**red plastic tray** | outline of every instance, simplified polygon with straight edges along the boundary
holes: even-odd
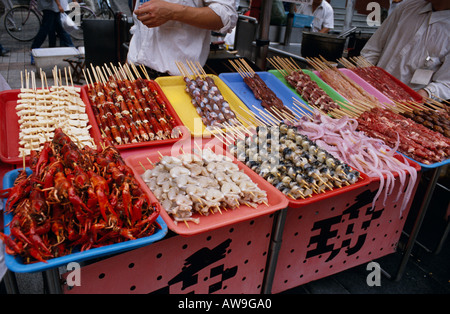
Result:
[[[335,188],[332,190],[327,191],[323,193],[317,194],[312,194],[312,196],[304,199],[297,199],[295,200],[287,196],[286,197],[289,202],[289,208],[296,208],[316,202],[332,197],[338,196],[344,193],[349,192],[362,186],[368,185],[371,181],[370,177],[360,171],[360,177],[358,181],[353,184],[339,188]]]
[[[161,210],[160,216],[164,219],[169,229],[181,235],[189,236],[209,231],[250,219],[269,214],[288,206],[288,200],[283,194],[261,177],[257,175],[249,168],[234,158],[228,153],[222,149],[222,143],[215,145],[218,141],[211,140],[206,144],[198,144],[204,148],[210,148],[218,154],[225,154],[233,160],[245,174],[247,174],[259,187],[267,192],[268,205],[262,204],[255,208],[242,205],[235,209],[222,210],[222,214],[218,213],[203,216],[199,214],[194,214],[193,217],[200,218],[199,224],[188,222],[189,227],[181,222],[175,224],[171,216],[165,210]],[[143,153],[139,153],[128,157],[124,160],[133,170],[137,179],[143,182],[141,176],[144,172],[144,167],[151,170],[152,166],[147,159],[148,157],[152,163],[156,163],[161,159],[161,155],[179,156],[184,153],[191,152],[194,147],[194,141],[185,141],[184,145],[175,145],[171,147],[160,147]]]
[[[169,144],[173,144],[178,141],[182,139],[190,138],[190,133],[188,129],[184,126],[181,120],[172,106],[164,93],[158,84],[153,81],[145,81],[152,85],[158,92],[160,94],[167,105],[167,110],[170,115],[174,118],[176,128],[177,126],[182,133],[181,137],[177,138],[161,140],[148,141],[136,143],[132,143],[117,145],[115,145],[117,149],[122,150],[130,149],[134,148],[147,147],[159,146]],[[94,139],[97,143],[102,142],[102,137],[101,132],[97,123],[95,117],[89,98],[87,89],[89,88],[85,84],[82,88],[81,96],[86,105],[86,110],[92,125]]]
[[[23,164],[23,158],[19,156],[19,137],[20,127],[18,122],[19,118],[15,109],[20,91],[19,89],[9,90],[0,92],[0,160],[9,164]],[[95,140],[93,132],[93,127],[90,130],[91,137]],[[91,119],[89,116],[89,124],[93,125]],[[27,163],[30,157],[25,157]]]
[[[383,68],[374,66],[374,68],[377,68],[387,75],[390,78],[404,90],[417,102],[422,103],[423,101],[423,97],[404,83],[397,78],[395,77],[385,70]]]

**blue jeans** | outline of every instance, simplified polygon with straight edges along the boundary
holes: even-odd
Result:
[[[31,49],[38,48],[43,44],[48,34],[49,38],[49,47],[56,47],[56,35],[60,36],[60,47],[74,47],[74,45],[69,34],[66,32],[62,26],[60,18],[60,13],[47,10],[43,10],[43,15],[42,24],[40,28],[38,33],[32,43]]]

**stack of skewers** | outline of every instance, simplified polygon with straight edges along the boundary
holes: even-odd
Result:
[[[230,104],[225,99],[211,76],[208,76],[199,63],[196,64],[191,61],[186,61],[187,64],[191,72],[189,72],[183,63],[177,62],[176,64],[183,76],[183,79],[186,85],[186,92],[190,95],[192,103],[205,126],[210,129],[231,127],[234,126],[241,126],[241,122],[237,118],[235,112],[230,108]]]
[[[85,71],[90,103],[95,115],[96,120],[103,137],[118,145],[168,139],[179,137],[179,132],[175,127],[174,119],[166,109],[167,104],[161,96],[149,81],[148,76],[146,81],[141,77],[135,66],[131,65],[131,70],[128,65],[117,67],[105,65],[101,68],[91,66],[91,71]]]
[[[279,72],[284,77],[291,87],[295,89],[298,94],[312,106],[326,113],[331,110],[336,108],[340,108],[338,104],[322,89],[318,85],[315,81],[313,81],[309,75],[305,73],[296,65],[294,61],[286,58],[274,57],[268,60]]]
[[[284,115],[293,116],[292,111],[284,105],[282,100],[276,96],[276,94],[272,91],[255,71],[247,64],[245,60],[240,59],[235,61],[231,60],[230,59],[230,63],[241,76],[244,82],[253,93],[256,99],[261,100],[261,106],[271,115],[279,119],[283,119]]]
[[[80,96],[80,88],[73,85],[70,69],[69,74],[71,83],[69,85],[66,68],[65,73],[66,82],[64,85],[60,71],[55,67],[53,71],[54,86],[49,87],[45,73],[41,70],[40,76],[42,84],[42,88],[37,88],[35,72],[25,72],[25,79],[22,74],[22,87],[18,95],[18,99],[16,107],[20,129],[19,134],[19,157],[28,156],[32,150],[40,151],[44,143],[52,139],[55,128],[60,128],[76,143],[82,147],[86,145],[91,146],[95,146],[89,133],[90,125],[86,114],[85,105]]]

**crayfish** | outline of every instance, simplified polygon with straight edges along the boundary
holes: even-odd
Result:
[[[39,153],[32,151],[30,161],[31,174],[27,175],[26,171],[21,171],[16,179],[13,187],[0,191],[1,196],[8,197],[5,210],[13,216],[9,225],[11,233],[7,235],[0,233],[0,238],[6,245],[7,254],[20,255],[25,263],[40,261],[45,262],[49,259],[69,254],[75,250],[87,250],[91,248],[139,238],[150,235],[160,228],[156,221],[159,211],[159,205],[152,204],[134,177],[131,169],[127,167],[116,148],[110,145],[100,149],[93,149],[87,146],[81,149],[60,129],[56,129],[53,141],[44,143],[44,149]]]

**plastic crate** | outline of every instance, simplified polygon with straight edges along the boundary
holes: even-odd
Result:
[[[38,48],[32,49],[32,54],[35,61],[36,68],[47,68],[53,66],[56,64],[65,64],[64,59],[77,56],[81,56],[82,54],[77,48],[73,47],[56,47],[52,48]]]
[[[244,293],[252,294],[261,293],[265,272],[274,215],[270,214],[251,220],[244,221],[237,224],[188,237],[174,236],[141,248],[112,257],[80,268],[81,285],[69,287],[65,281],[63,288],[63,293],[70,294],[108,294],[112,293],[129,294],[145,294],[149,293],[168,294],[184,294],[193,293],[197,294]],[[61,276],[65,278],[71,273],[66,273]]]
[[[314,16],[312,16],[301,14],[294,14],[293,25],[293,27],[297,28],[312,27],[313,19],[314,21]]]
[[[277,263],[273,275],[272,293],[277,293],[345,270],[368,262],[395,252],[400,237],[414,197],[412,197],[400,216],[400,209],[402,198],[395,202],[401,184],[398,179],[392,192],[383,206],[384,197],[379,197],[372,211],[372,200],[380,185],[379,178],[374,178],[369,184],[336,197],[327,199],[299,208],[288,208]],[[420,179],[420,171],[412,194],[414,196]],[[416,170],[420,170],[419,164],[413,164]]]

